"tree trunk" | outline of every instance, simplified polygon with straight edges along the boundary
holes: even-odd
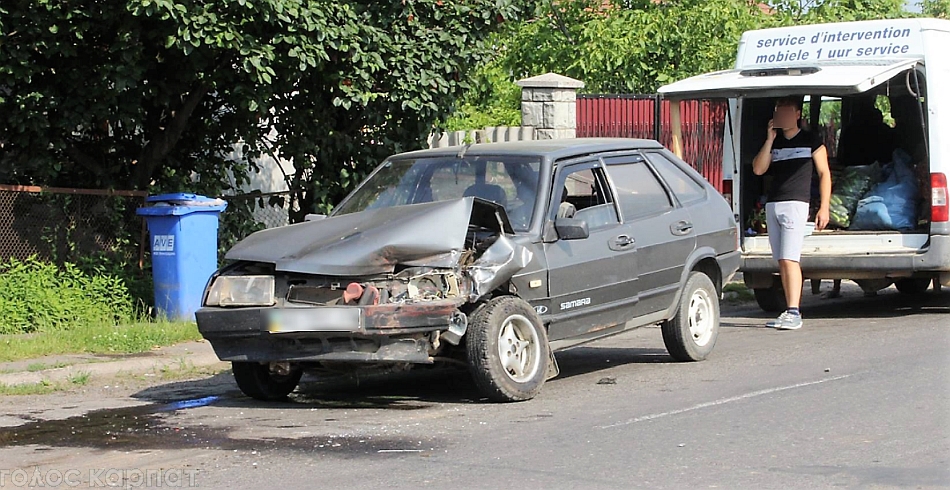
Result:
[[[179,109],[173,112],[170,120],[166,121],[165,129],[155,128],[150,128],[151,137],[143,149],[132,173],[132,187],[138,189],[148,189],[158,165],[166,159],[180,139],[186,128],[190,118],[208,91],[207,87],[199,87],[185,96]]]

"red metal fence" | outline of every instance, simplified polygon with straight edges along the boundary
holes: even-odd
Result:
[[[580,94],[577,99],[577,137],[622,137],[655,139],[668,147],[672,147],[672,129],[670,113],[670,102],[655,95],[590,95]],[[726,115],[726,101],[700,100],[690,100],[681,102],[681,117],[683,129],[684,160],[688,162],[722,193],[723,189],[722,159],[724,127]]]

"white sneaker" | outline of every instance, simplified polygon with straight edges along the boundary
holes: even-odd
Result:
[[[785,310],[777,319],[767,322],[766,326],[772,328],[783,330],[795,330],[800,329],[803,325],[803,323],[801,315],[794,315]]]

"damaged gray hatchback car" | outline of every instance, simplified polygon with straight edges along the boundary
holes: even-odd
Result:
[[[226,255],[231,263],[212,276],[197,318],[198,328],[222,360],[231,361],[236,382],[245,394],[261,400],[281,399],[295,389],[304,370],[408,366],[446,361],[467,364],[482,395],[494,401],[519,401],[536,397],[545,381],[558,373],[553,352],[641,326],[659,324],[670,355],[678,361],[697,361],[708,357],[718,337],[720,287],[736,272],[739,260],[736,223],[727,202],[695,171],[654,141],[625,139],[576,139],[476,145],[405,153],[387,159],[327,217],[255,233],[234,246]]]

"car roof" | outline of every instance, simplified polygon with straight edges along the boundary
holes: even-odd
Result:
[[[660,149],[664,147],[655,140],[626,138],[574,138],[568,139],[533,140],[512,142],[474,144],[465,146],[457,146],[414,151],[400,154],[395,156],[401,158],[408,157],[417,158],[437,156],[455,156],[465,148],[465,156],[494,155],[501,155],[541,156],[555,160],[597,153],[641,149]]]

